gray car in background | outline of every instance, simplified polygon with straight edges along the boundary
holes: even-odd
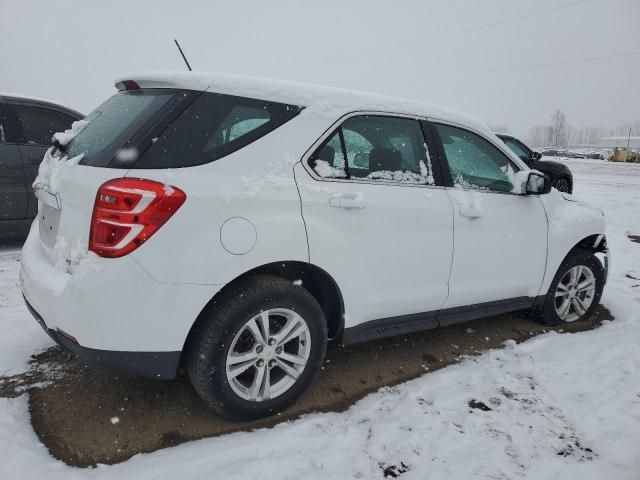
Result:
[[[26,234],[33,219],[37,213],[37,200],[32,191],[31,186],[37,174],[39,165],[46,151],[50,147],[53,134],[68,129],[74,121],[84,118],[82,114],[66,107],[50,102],[12,95],[0,95],[0,236],[22,236]]]

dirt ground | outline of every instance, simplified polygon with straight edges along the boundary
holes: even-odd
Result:
[[[268,419],[247,423],[233,423],[215,416],[197,396],[184,376],[174,381],[160,381],[118,377],[89,370],[60,349],[53,348],[34,357],[30,372],[14,377],[0,377],[0,396],[15,396],[28,390],[33,429],[52,455],[70,465],[83,467],[104,463],[111,464],[123,461],[138,453],[150,452],[191,440],[233,432],[271,426],[309,412],[344,410],[357,400],[380,387],[400,383],[455,362],[463,355],[474,355],[488,349],[498,347],[506,340],[513,339],[519,342],[548,330],[521,314],[509,314],[424,332],[329,351],[324,368],[304,396],[284,413]],[[599,306],[591,320],[567,326],[558,330],[574,332],[597,327],[603,319],[612,319],[611,313]]]

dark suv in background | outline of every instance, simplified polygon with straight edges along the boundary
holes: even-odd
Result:
[[[37,215],[37,200],[32,191],[31,186],[38,172],[39,165],[46,151],[50,147],[53,134],[68,129],[74,121],[84,118],[81,113],[54,103],[22,97],[4,95],[0,94],[0,236],[20,236],[27,233],[32,220]]]
[[[517,138],[507,134],[497,133],[495,134],[519,157],[531,168],[539,171],[548,175],[551,179],[553,187],[562,192],[572,193],[573,189],[573,179],[572,174],[568,167],[562,163],[551,161],[544,161],[540,160],[542,155],[538,152],[534,151]]]

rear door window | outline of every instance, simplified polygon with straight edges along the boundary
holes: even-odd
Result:
[[[297,106],[221,94],[204,92],[169,125],[132,168],[175,168],[193,166],[210,162],[223,157],[246,146],[272,131],[297,115],[301,109]]]
[[[420,123],[415,119],[377,115],[363,115],[348,118],[329,139],[309,158],[309,163],[318,175],[327,178],[343,178],[430,185],[435,184],[431,159]]]
[[[75,119],[70,116],[57,111],[39,107],[16,104],[14,108],[20,128],[23,134],[23,142],[27,144],[46,145],[50,145],[52,137],[54,133],[68,129]]]

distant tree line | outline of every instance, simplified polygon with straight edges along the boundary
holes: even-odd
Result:
[[[632,137],[640,135],[640,121],[633,123],[623,124],[615,128],[598,127],[590,126],[575,128],[571,127],[568,123],[565,114],[560,110],[556,110],[552,115],[549,123],[545,125],[537,125],[531,128],[525,140],[529,145],[537,147],[552,147],[565,148],[570,146],[587,145],[597,145],[601,138],[609,136],[627,136],[630,128]]]

